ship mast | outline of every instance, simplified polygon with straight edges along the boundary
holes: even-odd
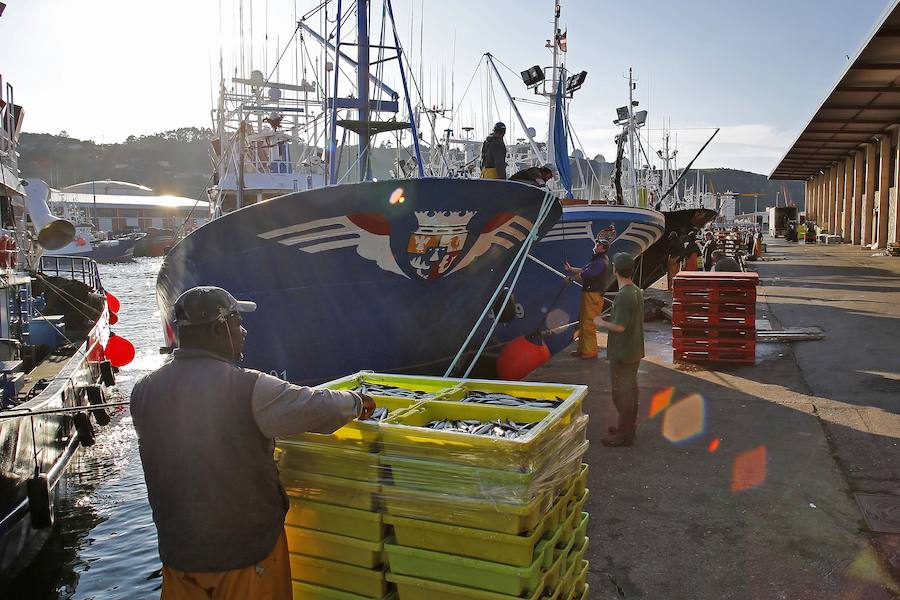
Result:
[[[552,78],[552,89],[549,95],[549,109],[547,147],[547,155],[546,162],[552,162],[555,155],[555,148],[554,131],[555,123],[554,119],[556,106],[556,93],[559,83],[559,22],[561,7],[559,0],[555,1],[554,13],[553,36],[551,41],[553,53]]]
[[[632,69],[630,66],[628,75],[629,85],[629,92],[628,113],[629,117],[628,132],[629,153],[631,177],[632,197],[633,206],[638,204],[637,181],[637,170],[636,141],[637,129],[635,121],[633,92],[636,86],[634,82]]]

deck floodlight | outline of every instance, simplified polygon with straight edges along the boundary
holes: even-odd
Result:
[[[617,115],[616,123],[627,121],[629,118],[629,112],[628,107],[620,107],[616,109]]]
[[[645,124],[647,117],[648,113],[645,109],[641,111],[634,112],[635,125],[639,127]]]
[[[545,76],[543,70],[540,66],[536,65],[526,70],[521,72],[521,76],[526,86],[529,87],[536,86],[545,80]]]
[[[582,71],[567,78],[566,83],[566,92],[571,93],[579,89],[583,85],[587,75],[587,71]]]

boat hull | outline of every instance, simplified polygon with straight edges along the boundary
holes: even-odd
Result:
[[[0,419],[0,519],[0,581],[11,579],[16,573],[27,565],[47,538],[50,529],[35,529],[31,524],[26,488],[27,481],[36,471],[47,474],[52,487],[51,494],[56,498],[63,474],[79,445],[71,414],[6,418]],[[32,399],[17,406],[15,410],[42,410],[77,406],[88,404],[82,389],[99,381],[99,347],[104,346],[109,337],[109,313],[105,306],[101,316],[90,331],[86,340],[46,387]]]
[[[638,257],[662,237],[665,229],[665,220],[663,214],[654,210],[613,205],[576,205],[564,207],[560,221],[532,248],[531,255],[546,265],[563,273],[565,262],[577,267],[586,265],[592,256],[595,238],[601,233],[612,240],[608,254],[611,259],[617,252],[626,252]],[[505,324],[498,324],[494,346],[498,348],[516,337],[542,331],[552,354],[558,352],[570,344],[578,322],[582,289],[574,284],[567,284],[563,278],[535,260],[529,260],[524,267],[514,292],[516,303],[516,318]],[[614,287],[615,280],[611,273],[607,282]]]
[[[72,256],[92,259],[97,262],[104,263],[122,262],[132,260],[136,244],[139,238],[135,237],[129,237],[79,246],[73,243],[57,251],[44,251],[45,256]]]
[[[258,310],[242,316],[248,333],[244,348],[244,364],[301,383],[316,383],[364,369],[392,372],[443,373],[476,321],[535,223],[546,193],[534,187],[504,180],[425,179],[349,184],[294,193],[256,204],[215,219],[189,234],[167,254],[157,279],[157,295],[168,343],[174,345],[173,304],[183,291],[197,285],[219,285],[241,299],[256,301]]]

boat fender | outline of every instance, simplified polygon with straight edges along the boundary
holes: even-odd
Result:
[[[102,384],[108,387],[112,387],[116,384],[115,377],[115,372],[109,360],[104,360],[99,363],[100,379]]]
[[[95,444],[95,434],[94,427],[87,412],[81,412],[74,415],[74,424],[80,442],[83,447],[89,447]]]
[[[51,490],[47,474],[43,473],[39,473],[28,479],[26,483],[31,525],[35,529],[43,529],[53,526],[54,520]]]
[[[15,268],[17,263],[17,245],[14,237],[10,237],[6,247],[6,260],[7,266],[11,268]]]
[[[508,323],[515,319],[516,315],[516,303],[515,296],[510,291],[508,287],[504,287],[492,306],[493,315],[500,315],[497,317],[500,323]],[[507,304],[503,305],[504,299],[507,299],[507,294],[509,294],[509,298]],[[501,306],[503,307],[501,311]]]
[[[8,262],[7,257],[8,257],[7,250],[10,238],[6,233],[0,235],[0,268],[5,268],[8,266]]]
[[[93,405],[104,404],[105,401],[102,388],[98,385],[90,385],[85,388],[86,394],[89,404]],[[106,409],[101,408],[99,409],[92,409],[91,414],[99,426],[103,427],[108,425],[111,421],[110,415]]]
[[[496,360],[496,365],[498,377],[503,380],[520,380],[550,359],[550,352],[541,334],[537,332],[526,336],[520,336],[510,341],[504,346]]]

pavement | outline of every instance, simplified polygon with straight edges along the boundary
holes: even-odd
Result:
[[[588,434],[591,446],[584,460],[589,464],[589,581],[592,599],[883,599],[900,597],[900,538],[868,531],[853,492],[900,494],[900,293],[900,258],[877,257],[856,247],[800,245],[770,240],[766,260],[753,266],[761,274],[757,313],[775,328],[819,326],[826,332],[822,341],[758,345],[756,365],[722,369],[671,363],[671,326],[666,322],[646,323],[647,355],[639,371],[641,406],[637,442],[632,448],[603,448],[599,441],[616,417],[609,395],[608,362],[603,358],[587,362],[562,353],[528,377],[533,380],[587,384],[590,391],[584,407],[591,416]]]

